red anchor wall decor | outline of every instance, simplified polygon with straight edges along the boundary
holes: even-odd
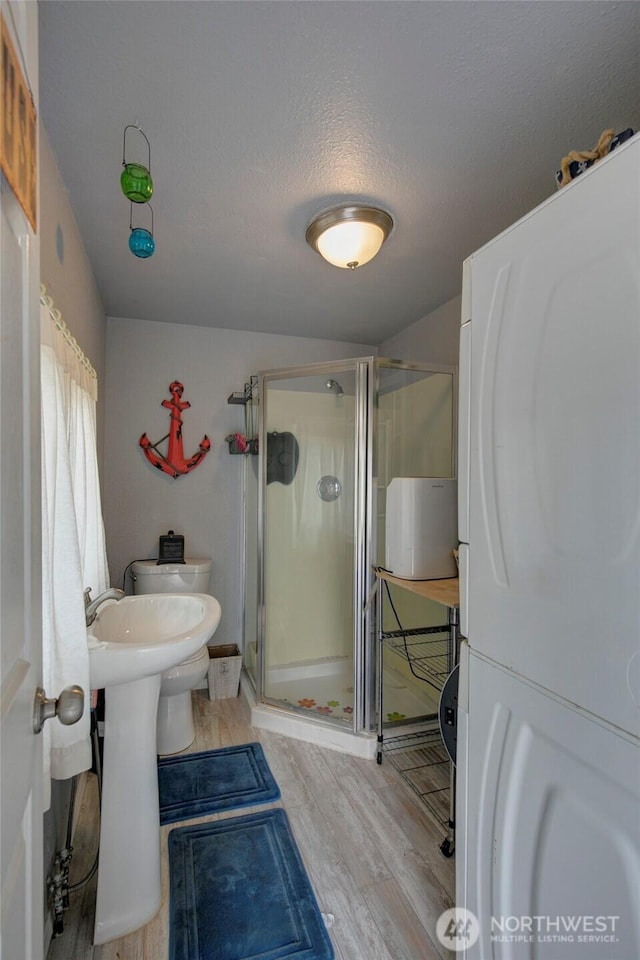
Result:
[[[139,444],[142,448],[146,457],[152,465],[166,473],[174,479],[189,472],[199,464],[211,447],[210,439],[205,435],[199,445],[199,452],[188,459],[184,459],[183,450],[182,425],[182,411],[191,407],[190,403],[181,399],[184,389],[183,384],[175,380],[170,385],[171,400],[162,400],[162,406],[170,410],[170,430],[168,434],[156,443],[152,443],[144,432],[139,440]],[[158,450],[158,446],[168,438],[168,449],[166,458]]]

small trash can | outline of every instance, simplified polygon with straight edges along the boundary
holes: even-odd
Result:
[[[209,700],[214,700],[238,697],[242,658],[237,645],[233,644],[208,645],[209,658],[208,677]]]

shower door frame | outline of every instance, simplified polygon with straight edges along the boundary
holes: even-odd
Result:
[[[457,477],[457,398],[458,372],[456,366],[434,363],[418,363],[383,357],[369,356],[301,365],[265,371],[258,373],[259,392],[258,523],[257,543],[258,553],[257,586],[258,599],[255,692],[256,702],[279,708],[288,713],[293,713],[278,702],[265,697],[265,669],[264,646],[266,627],[265,602],[265,566],[264,562],[265,526],[267,392],[264,387],[269,381],[355,372],[356,406],[356,453],[354,475],[354,554],[353,587],[354,634],[353,641],[354,663],[354,710],[351,732],[358,735],[373,733],[376,723],[377,685],[383,681],[376,674],[376,643],[373,606],[370,602],[375,581],[373,566],[375,562],[377,527],[374,515],[377,491],[374,487],[374,466],[378,458],[378,410],[376,400],[379,389],[379,372],[381,368],[450,375],[452,379],[451,476]],[[346,725],[314,714],[313,723],[348,730]]]
[[[375,357],[371,356],[302,365],[259,372],[259,451],[258,478],[258,592],[256,694],[257,702],[286,710],[280,703],[265,696],[266,665],[264,655],[266,631],[265,587],[266,487],[266,462],[268,405],[266,385],[272,381],[350,373],[355,374],[355,401],[354,526],[353,603],[354,708],[351,727],[354,734],[369,733],[374,722],[375,702],[371,694],[374,671],[374,649],[370,641],[370,615],[365,610],[373,553],[372,497],[373,461],[373,395],[375,376]],[[348,729],[348,724],[314,716],[312,722],[329,725],[333,728]]]

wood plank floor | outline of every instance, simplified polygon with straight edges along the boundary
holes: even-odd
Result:
[[[439,851],[444,829],[434,821],[390,763],[377,764],[250,727],[248,709],[240,699],[210,701],[204,689],[193,693],[197,734],[189,752],[259,740],[282,793],[281,801],[270,806],[284,806],[331,935],[337,960],[449,960],[454,956],[436,942],[435,927],[440,912],[453,905],[455,860],[445,860]],[[146,927],[126,937],[98,947],[91,946],[97,877],[71,896],[71,907],[65,912],[64,933],[51,944],[47,960],[168,960],[168,885],[167,834],[177,823],[162,828],[163,907]],[[71,883],[85,875],[92,863],[98,836],[97,790],[94,776],[86,775],[78,796]],[[201,822],[252,812],[265,806],[200,818]]]

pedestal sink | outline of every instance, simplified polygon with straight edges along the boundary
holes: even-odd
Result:
[[[161,673],[195,654],[216,630],[222,610],[214,597],[198,594],[152,594],[105,601],[88,632],[91,689],[105,688],[105,727],[99,865],[94,944],[101,944],[137,929],[152,919],[161,905],[160,838],[156,753],[156,719]]]

